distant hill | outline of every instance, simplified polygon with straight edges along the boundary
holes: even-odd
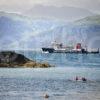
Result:
[[[41,19],[43,20],[39,19],[32,19],[25,16],[20,15],[13,13],[0,12],[0,49],[17,49],[21,48],[19,49],[27,48],[28,45],[31,45],[31,48],[34,48],[34,45],[28,44],[28,42],[30,39],[31,38],[40,33],[46,31],[50,30],[56,27],[58,26],[56,25],[60,25],[58,21],[47,20]]]
[[[100,15],[93,15],[95,16],[90,16],[79,20],[75,22],[78,24],[82,24],[80,25],[85,24],[90,24],[88,25],[93,24],[91,25],[99,24],[100,26]]]
[[[0,49],[35,49],[40,48],[44,46],[50,46],[51,42],[55,41],[61,42],[65,44],[73,44],[73,45],[77,42],[81,42],[81,41],[85,44],[86,44],[90,47],[95,47],[95,48],[99,47],[100,49],[100,15],[96,15],[87,17],[83,19],[78,20],[74,22],[69,23],[57,21],[58,20],[42,19],[34,19],[24,16],[16,14],[3,12],[0,12]]]
[[[83,19],[78,20],[72,23],[71,23],[57,27],[55,29],[45,32],[44,32],[38,36],[36,37],[38,38],[40,38],[36,40],[39,40],[40,39],[44,46],[45,46],[45,42],[46,40],[46,44],[49,45],[51,41],[54,41],[55,40],[59,42],[59,41],[64,43],[67,44],[73,44],[79,42],[83,42],[84,45],[86,45],[91,48],[100,48],[100,15],[96,15],[94,16],[90,16]]]
[[[62,6],[64,7],[58,6],[53,6],[47,5],[49,6],[43,5],[38,4],[34,6],[32,7],[34,8],[32,8],[27,11],[26,12],[25,14],[29,15],[27,16],[35,17],[50,18],[54,19],[58,19],[62,20],[71,21],[86,17],[87,16],[93,15],[94,14],[90,11],[86,9],[82,8],[73,7],[69,6]]]

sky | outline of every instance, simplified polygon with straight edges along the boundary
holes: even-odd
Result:
[[[18,13],[31,16],[32,17],[37,16],[35,17],[39,16],[46,17],[44,16],[49,17],[53,18],[52,17],[63,19],[68,19],[69,21],[69,18],[72,19],[75,17],[77,19],[79,15],[79,17],[83,17],[88,16],[94,14],[100,14],[100,0],[0,0],[0,11],[2,11]]]
[[[53,6],[63,6],[61,7],[65,6],[69,6],[73,7],[84,8],[93,12],[100,13],[100,0],[0,0],[0,9],[6,9],[4,10],[14,11],[23,12],[28,9],[30,9],[34,6],[38,4],[43,5],[45,5],[50,6],[48,5]]]

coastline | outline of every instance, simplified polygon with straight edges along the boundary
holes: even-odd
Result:
[[[46,68],[53,67],[48,63],[46,62],[42,63],[35,61],[31,60],[23,55],[15,52],[13,51],[4,51],[0,52],[0,67],[5,68]]]

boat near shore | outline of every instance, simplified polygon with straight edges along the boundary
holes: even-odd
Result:
[[[74,46],[63,46],[63,44],[61,43],[55,43],[57,42],[53,43],[51,47],[44,47],[43,46],[42,51],[48,53],[46,52],[51,53],[76,53],[89,54],[87,53],[98,54],[99,52],[99,48],[95,49],[88,50],[86,45],[84,48],[81,43],[78,43]]]

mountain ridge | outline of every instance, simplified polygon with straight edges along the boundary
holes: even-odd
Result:
[[[100,20],[100,15],[90,16],[83,19],[78,20],[74,22],[69,23],[52,20],[38,19],[33,19],[33,20],[26,17],[20,17],[20,15],[16,14],[13,16],[11,15],[13,14],[9,13],[3,15],[3,13],[1,13],[0,16],[0,37],[1,35],[0,44],[0,49],[32,49],[41,48],[42,46],[46,46],[50,45],[52,41],[57,40],[59,41],[57,42],[61,42],[65,44],[69,44],[73,42],[71,41],[74,41],[74,43],[83,41],[84,44],[90,45],[90,42],[92,41],[100,41],[99,36],[100,38],[100,23],[97,21]],[[100,47],[99,42],[94,42],[92,46],[95,47]],[[97,46],[94,45],[96,44]],[[12,14],[10,15],[8,14]],[[96,39],[97,37],[97,40]]]

